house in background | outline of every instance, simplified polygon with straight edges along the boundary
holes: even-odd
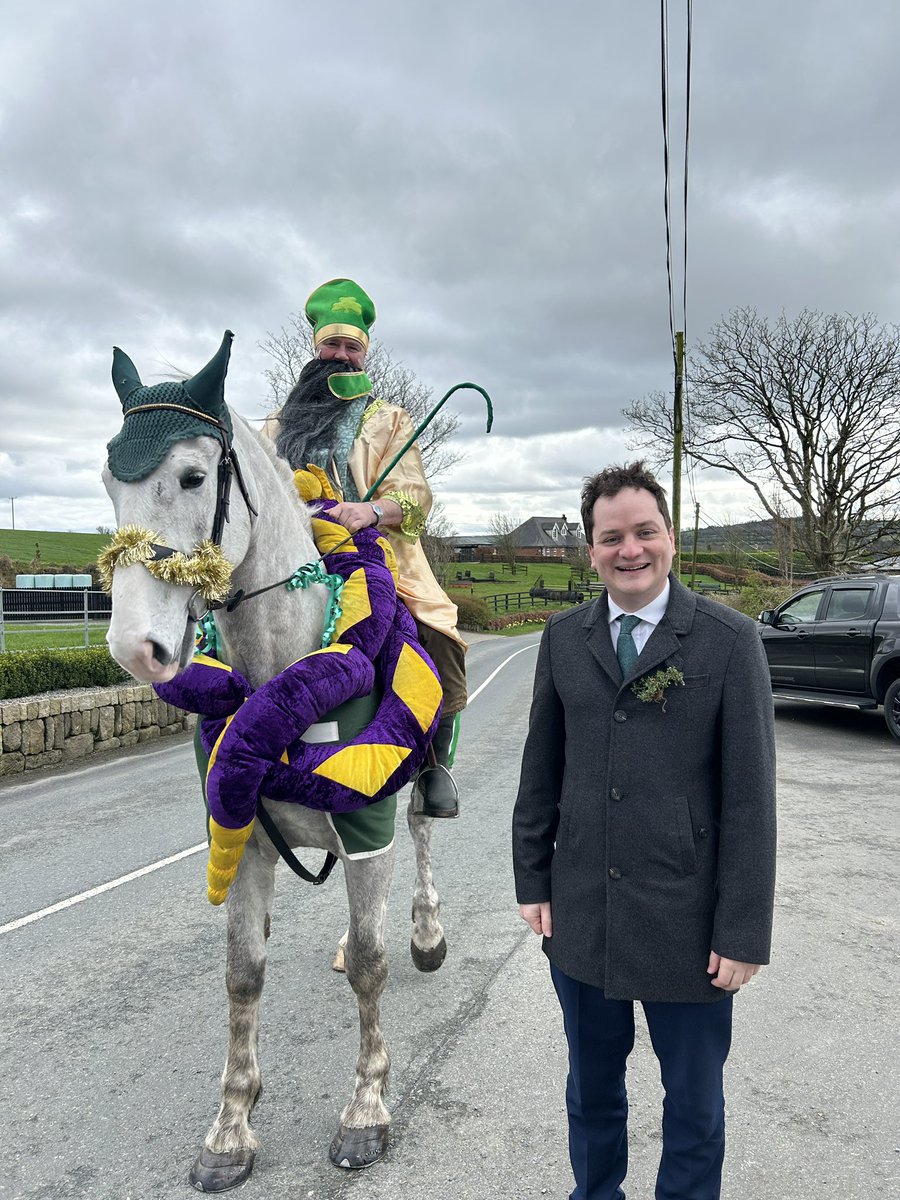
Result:
[[[563,514],[557,517],[547,517],[533,516],[521,524],[511,535],[516,538],[516,557],[523,559],[565,559],[586,548],[585,538],[580,522],[570,520]]]
[[[489,562],[496,557],[493,537],[489,534],[469,534],[467,535],[453,535],[445,540],[455,549],[454,559],[462,563]]]

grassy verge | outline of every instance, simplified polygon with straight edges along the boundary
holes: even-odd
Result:
[[[490,630],[484,631],[503,637],[515,637],[524,634],[538,632],[542,632],[545,627],[545,622],[527,622],[523,624],[509,627],[499,630]]]

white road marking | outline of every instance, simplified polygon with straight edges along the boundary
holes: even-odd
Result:
[[[41,910],[15,920],[0,927],[0,935],[11,932],[99,895],[161,869],[181,860],[208,849],[206,841],[122,876]],[[535,642],[514,652],[504,659],[473,693],[468,697],[468,704],[472,703],[508,663],[521,653],[537,648],[539,643]],[[107,763],[71,774],[78,775],[105,768]],[[163,750],[141,756],[148,758],[160,753],[168,753],[181,747],[172,747],[171,750]]]
[[[66,909],[198,853],[208,849],[206,841],[195,846],[181,851],[160,861],[153,863],[36,912],[17,919],[0,927],[0,934],[8,933],[41,919]]]
[[[539,642],[535,642],[514,652],[501,662],[497,667],[487,678],[468,698],[467,704],[471,704],[488,685],[509,662],[518,655],[528,650],[538,648]]]

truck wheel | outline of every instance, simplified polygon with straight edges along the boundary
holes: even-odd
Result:
[[[884,698],[884,718],[889,731],[895,739],[900,740],[900,677],[889,685]]]

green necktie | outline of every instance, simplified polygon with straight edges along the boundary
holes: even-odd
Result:
[[[638,658],[638,651],[633,636],[633,630],[640,624],[641,618],[632,614],[624,614],[620,617],[618,638],[616,644],[616,653],[622,672],[623,678],[627,677]]]

